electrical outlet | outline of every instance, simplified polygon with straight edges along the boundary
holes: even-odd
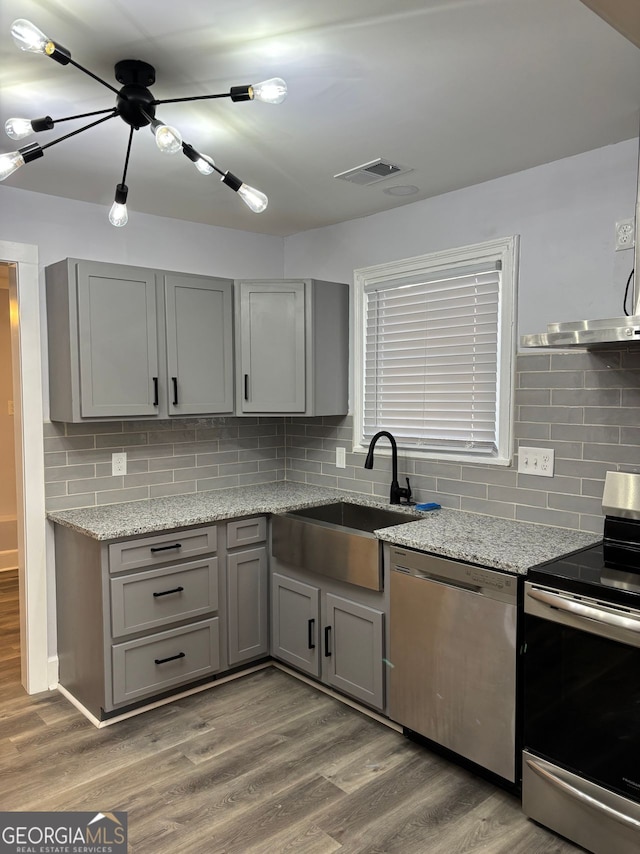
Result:
[[[12,400],[8,400],[7,403],[7,411],[9,416],[13,416],[14,414],[14,401]]]
[[[518,472],[526,474],[539,476],[552,477],[554,472],[554,450],[545,448],[536,448],[520,447],[518,453]]]
[[[626,219],[616,222],[616,231],[615,250],[617,251],[635,247],[634,230],[635,222],[632,217],[631,219]]]
[[[336,447],[336,467],[342,469],[346,468],[346,452],[344,447]]]
[[[112,476],[127,475],[127,455],[125,451],[121,453],[112,453]]]

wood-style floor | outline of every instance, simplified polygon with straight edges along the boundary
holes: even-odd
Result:
[[[0,578],[0,810],[47,810],[128,811],[129,849],[132,854],[259,854],[356,854],[576,854],[579,849],[524,818],[517,799],[299,680],[271,667],[97,731],[56,691],[28,697],[19,682],[18,593],[15,573],[1,573]]]

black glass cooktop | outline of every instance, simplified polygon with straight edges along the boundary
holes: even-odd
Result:
[[[640,604],[640,563],[630,566],[624,566],[618,563],[612,564],[605,557],[606,553],[602,543],[529,570],[527,580],[561,588],[578,594],[629,605],[637,608]]]

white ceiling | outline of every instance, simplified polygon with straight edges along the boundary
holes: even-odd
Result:
[[[148,128],[135,133],[128,175],[130,220],[136,211],[275,235],[289,234],[378,212],[637,136],[640,107],[640,50],[578,0],[250,0],[4,0],[0,5],[0,117],[59,117],[113,106],[115,95],[76,69],[17,49],[8,33],[14,18],[26,18],[71,51],[73,59],[118,88],[112,66],[121,59],[141,59],[156,66],[155,98],[166,98],[228,91],[229,87],[280,75],[288,82],[289,96],[281,106],[218,100],[159,106],[157,116],[180,129],[185,140],[270,197],[266,212],[254,215],[215,175],[202,178],[181,153],[172,157],[158,152]],[[46,150],[44,157],[23,167],[6,180],[6,185],[105,205],[105,216],[122,173],[129,128],[117,118]],[[334,179],[333,175],[382,156],[414,170],[364,188]],[[41,145],[81,124],[68,122],[38,136]],[[418,187],[416,194],[397,198],[383,191],[398,184]],[[2,133],[1,151],[10,151],[33,140],[14,143]]]

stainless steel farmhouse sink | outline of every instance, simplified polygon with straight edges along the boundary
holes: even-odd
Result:
[[[373,531],[421,518],[419,514],[344,502],[335,503],[305,508],[274,516],[272,522],[272,554],[278,561],[362,587],[374,590],[382,590],[383,582],[381,541],[374,536]]]

